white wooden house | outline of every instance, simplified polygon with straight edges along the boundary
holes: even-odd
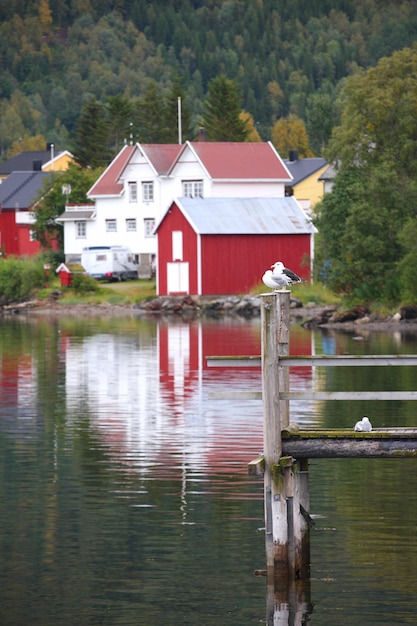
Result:
[[[285,196],[285,187],[293,178],[271,143],[186,142],[185,144],[138,144],[124,147],[92,187],[87,194],[93,206],[67,206],[65,212],[56,220],[64,225],[64,250],[67,263],[80,261],[83,247],[121,245],[129,247],[136,256],[140,269],[139,276],[149,276],[155,266],[157,244],[154,228],[171,204],[174,197],[266,197],[279,198]]]

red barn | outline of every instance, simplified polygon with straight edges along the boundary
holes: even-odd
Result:
[[[158,240],[157,269],[157,290],[159,295],[178,294],[205,295],[223,295],[248,293],[256,285],[260,283],[263,272],[279,259],[305,279],[310,278],[314,234],[316,230],[294,197],[270,198],[212,198],[182,198],[174,200],[156,228]]]

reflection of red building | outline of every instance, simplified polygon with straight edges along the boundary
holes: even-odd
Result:
[[[229,323],[224,320],[220,323],[207,321],[160,324],[158,330],[160,369],[160,381],[165,394],[178,401],[180,397],[184,399],[191,396],[199,383],[225,379],[238,381],[242,376],[242,369],[245,369],[245,380],[259,380],[260,390],[260,367],[251,368],[231,367],[208,367],[207,356],[257,356],[261,354],[261,327],[259,319],[251,320],[244,320],[231,318]],[[300,327],[294,326],[291,331],[290,340],[290,354],[295,355],[311,355],[311,333]],[[291,378],[311,379],[312,367],[300,367],[291,369]]]

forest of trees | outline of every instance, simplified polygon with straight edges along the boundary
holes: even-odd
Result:
[[[136,104],[154,84],[157,93],[168,100],[175,80],[181,85],[190,116],[189,125],[191,135],[201,125],[209,82],[222,74],[236,82],[241,98],[240,107],[253,118],[256,130],[264,140],[270,140],[276,122],[291,115],[305,123],[313,154],[321,154],[339,117],[338,99],[344,80],[361,68],[373,67],[382,57],[413,43],[417,33],[417,4],[405,0],[313,0],[125,0],[10,0],[0,4],[0,159],[5,159],[13,145],[14,152],[27,138],[36,136],[55,143],[58,149],[74,149],[78,122],[82,111],[92,100],[107,108],[112,98],[122,97]],[[137,138],[141,141],[141,128],[134,128]],[[114,143],[120,143],[125,137],[117,136]]]

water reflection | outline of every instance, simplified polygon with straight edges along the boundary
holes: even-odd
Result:
[[[247,476],[247,463],[262,450],[262,409],[259,399],[212,400],[213,390],[258,391],[261,386],[258,368],[207,368],[208,355],[255,355],[260,353],[260,320],[172,321],[127,318],[114,320],[14,320],[0,322],[0,452],[1,456],[0,507],[0,619],[2,624],[178,624],[304,623],[308,618],[315,624],[414,623],[417,587],[415,523],[417,480],[413,461],[348,460],[311,463],[311,496],[315,525],[312,535],[312,610],[308,597],[292,594],[290,604],[267,595],[263,578],[253,577],[253,571],[264,567],[262,483]],[[376,424],[414,425],[414,403],[318,402],[292,402],[292,420],[301,424],[341,427],[353,425],[358,415],[370,415]],[[413,368],[380,368],[376,374],[363,367],[358,374],[346,368],[303,368],[291,370],[291,389],[413,389]],[[362,335],[360,340],[347,333],[312,333],[295,324],[291,329],[291,354],[416,352],[417,344],[413,336]]]

